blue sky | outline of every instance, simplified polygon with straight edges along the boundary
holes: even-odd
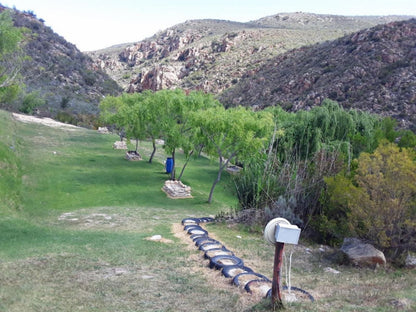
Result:
[[[116,44],[139,41],[173,25],[192,19],[208,18],[221,19],[244,22],[279,13],[297,11],[325,14],[350,15],[411,15],[416,16],[416,0],[347,0],[343,1],[331,0],[172,0],[55,0],[3,0],[2,4],[9,7],[14,7],[23,11],[32,11],[57,33],[83,51],[95,50]]]

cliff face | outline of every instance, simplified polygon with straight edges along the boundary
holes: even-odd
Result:
[[[72,114],[96,114],[98,110],[98,103],[103,96],[110,94],[118,94],[121,90],[117,83],[104,72],[98,68],[90,57],[82,53],[72,44],[68,42],[62,37],[55,33],[32,13],[22,12],[11,10],[15,26],[28,28],[30,31],[23,50],[29,58],[25,63],[22,69],[21,74],[28,91],[37,91],[47,102],[47,106],[39,108],[43,114],[53,116],[56,112],[64,110]]]
[[[202,90],[217,94],[233,86],[244,76],[255,72],[271,58],[295,48],[337,38],[360,29],[396,19],[398,17],[349,17],[300,13],[286,13],[271,16],[247,23],[240,23],[216,20],[193,20],[177,25],[157,34],[151,38],[133,44],[106,49],[89,53],[99,67],[105,71],[114,79],[128,92],[139,92],[145,89],[157,90],[177,87],[196,90]]]
[[[290,110],[308,109],[313,106],[320,104],[323,99],[328,98],[338,101],[341,105],[347,108],[351,107],[364,110],[398,119],[403,127],[416,129],[416,19],[394,22],[357,32],[343,37],[335,41],[318,44],[310,47],[304,47],[274,58],[252,73],[247,73],[242,81],[233,88],[223,93],[220,99],[228,106],[241,105],[263,107],[279,104]]]

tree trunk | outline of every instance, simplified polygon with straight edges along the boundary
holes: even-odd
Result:
[[[192,150],[188,155],[185,163],[183,167],[182,168],[181,172],[178,178],[178,181],[181,181],[182,176],[187,165],[194,151]]]
[[[172,163],[171,179],[172,181],[175,180],[175,149],[173,149],[172,154],[172,159],[173,165]]]
[[[209,205],[212,201],[213,193],[216,186],[219,181],[220,181],[222,172],[226,166],[228,162],[228,159],[223,165],[222,162],[222,157],[220,157],[219,171],[218,172],[217,177],[212,186],[210,192],[208,200]]]
[[[152,140],[153,150],[149,160],[149,163],[152,163],[153,158],[156,152],[156,141],[153,137]]]
[[[140,140],[136,139],[136,147],[135,152],[138,153],[138,149],[139,141]]]

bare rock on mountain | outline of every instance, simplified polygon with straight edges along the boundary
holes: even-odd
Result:
[[[140,92],[144,90],[154,90],[169,89],[176,86],[182,74],[186,72],[186,71],[182,66],[178,65],[174,66],[160,65],[156,65],[143,73],[139,74],[136,78],[132,80],[129,87],[128,92]]]
[[[321,15],[300,12],[280,14],[247,23],[217,20],[193,20],[182,23],[160,32],[152,37],[133,44],[123,45],[89,53],[96,63],[98,67],[104,70],[128,92],[140,92],[145,89],[158,90],[165,88],[182,88],[192,90],[202,90],[217,94],[233,86],[244,76],[255,72],[271,58],[295,48],[341,37],[346,33],[351,33],[360,29],[393,20],[393,17],[349,17],[326,15]]]
[[[293,111],[310,108],[321,103],[326,97],[335,100],[345,108],[355,108],[386,116],[390,116],[398,120],[402,127],[416,129],[416,19],[394,22],[359,31],[336,40],[298,49],[272,59],[265,65],[257,69],[254,74],[247,75],[236,85],[222,94],[219,98],[228,106],[238,105],[264,107],[279,104],[288,110]]]

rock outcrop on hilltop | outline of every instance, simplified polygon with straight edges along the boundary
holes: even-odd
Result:
[[[336,40],[298,49],[271,59],[265,65],[251,73],[247,73],[240,83],[223,93],[220,98],[222,102],[229,106],[241,105],[262,108],[278,104],[291,111],[310,108],[321,103],[323,99],[328,98],[335,100],[344,107],[365,110],[385,116],[390,116],[400,121],[402,127],[416,129],[416,19],[394,22],[359,31]]]
[[[181,87],[185,89],[200,90],[217,94],[233,86],[245,75],[253,73],[271,58],[295,48],[337,38],[360,29],[393,20],[399,17],[350,17],[327,15],[321,15],[297,12],[299,13],[284,13],[266,17],[256,21],[245,23],[217,20],[192,20],[172,27],[159,33],[148,39],[130,45],[114,47],[89,53],[95,59],[97,66],[104,70],[128,92],[140,92],[146,89],[157,90]]]

